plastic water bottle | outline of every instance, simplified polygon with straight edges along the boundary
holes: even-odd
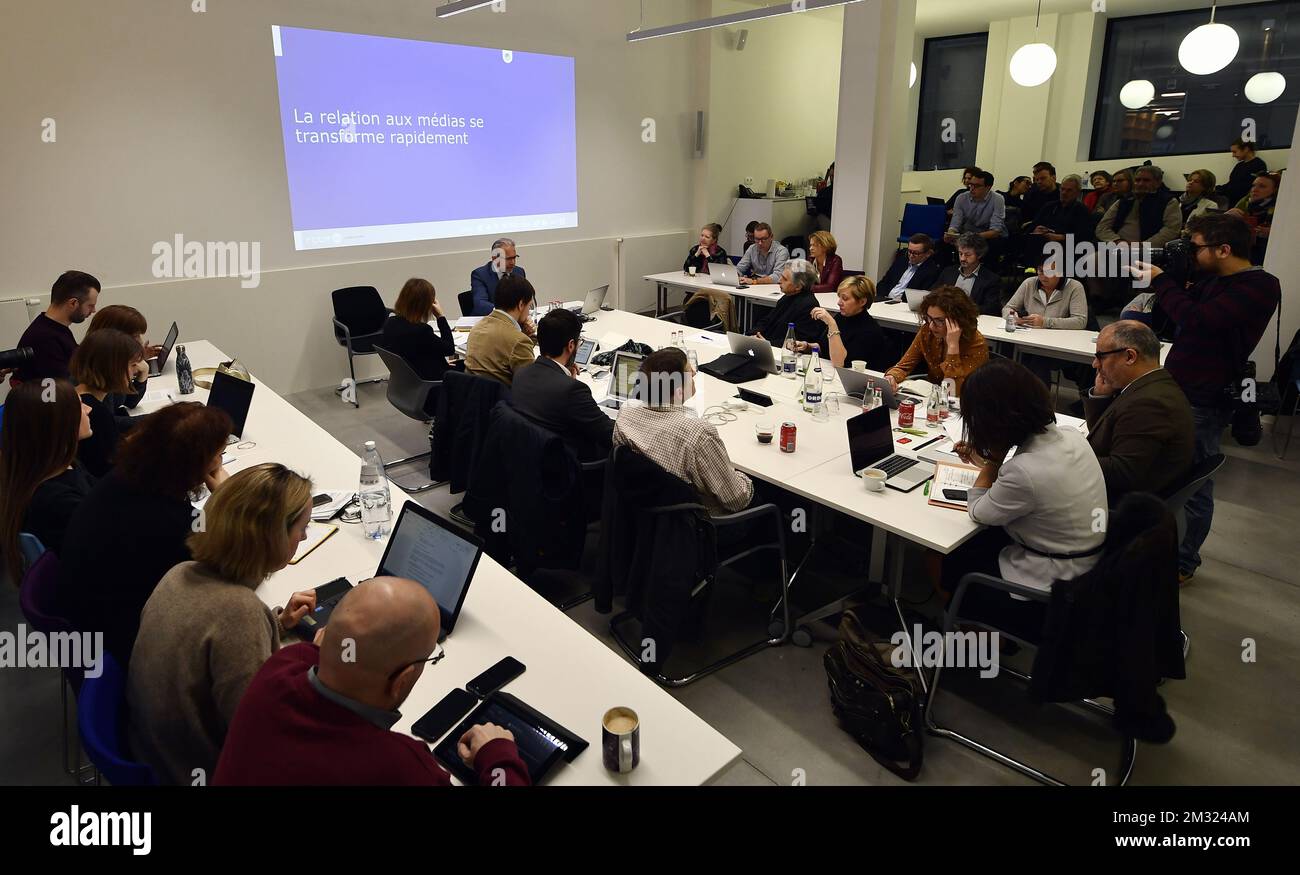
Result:
[[[825,421],[829,418],[823,395],[823,376],[820,362],[820,358],[813,358],[805,377],[804,388],[804,409],[811,414],[816,421]]]
[[[189,360],[184,346],[177,346],[177,358],[176,362],[179,394],[184,395],[194,394],[195,388],[192,366]]]
[[[389,486],[382,460],[374,441],[366,441],[364,448],[358,494],[361,505],[361,513],[364,532],[368,539],[379,540],[387,536],[390,530],[391,510]]]
[[[940,427],[940,405],[941,401],[940,397],[941,387],[936,384],[932,389],[927,401],[926,410],[927,427],[931,429],[936,429]]]
[[[781,359],[782,375],[787,378],[796,379],[797,365],[796,340],[794,323],[790,322],[788,326],[787,334],[782,347]]]
[[[938,384],[939,394],[939,418],[941,423],[948,420],[950,413],[949,379],[946,379]]]

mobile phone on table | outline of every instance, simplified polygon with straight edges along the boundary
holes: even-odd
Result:
[[[313,496],[312,507],[315,508],[329,503],[332,501],[332,497],[328,494],[323,493]]]
[[[764,407],[772,406],[773,400],[767,395],[742,388],[738,388],[738,397],[746,402]]]
[[[412,734],[430,743],[435,743],[477,706],[480,698],[466,690],[457,688],[452,690],[419,719],[412,727]]]
[[[500,689],[525,671],[525,666],[517,660],[511,657],[506,657],[484,672],[466,684],[466,689],[480,698],[485,698],[490,694]]]
[[[903,299],[886,298],[878,303],[889,305],[898,304],[903,302]]]
[[[944,488],[943,493],[946,498],[953,501],[968,502],[968,490]]]

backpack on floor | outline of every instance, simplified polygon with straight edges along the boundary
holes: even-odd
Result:
[[[828,649],[824,657],[833,711],[843,727],[878,763],[905,780],[914,780],[921,769],[923,758],[923,731],[919,685],[910,670],[892,667],[889,657],[894,645],[874,639],[851,609],[842,614],[838,642]]]

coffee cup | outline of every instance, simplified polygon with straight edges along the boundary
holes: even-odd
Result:
[[[768,444],[772,443],[774,435],[774,423],[766,421],[755,424],[755,431],[757,439],[760,444]]]
[[[885,488],[885,483],[888,476],[885,471],[877,468],[867,468],[862,471],[862,478],[868,491],[879,492]]]
[[[854,372],[863,373],[867,372],[867,362],[862,360],[855,360],[851,362],[851,368]]]
[[[630,708],[619,706],[607,711],[602,720],[602,756],[605,767],[610,771],[624,774],[633,771],[639,762],[639,718],[635,711]]]
[[[693,277],[697,275],[697,268],[694,266],[690,266],[688,269],[689,275]]]

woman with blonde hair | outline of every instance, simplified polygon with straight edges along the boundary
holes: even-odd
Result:
[[[809,248],[810,259],[819,274],[819,281],[813,288],[813,293],[836,292],[843,278],[843,261],[836,253],[837,241],[829,231],[817,231],[810,237]]]
[[[913,341],[899,362],[884,374],[894,389],[907,379],[917,365],[923,363],[926,368],[926,378],[934,384],[950,378],[953,382],[955,394],[960,395],[963,383],[970,373],[988,361],[988,344],[978,329],[979,310],[969,296],[958,287],[951,285],[938,285],[925,297],[920,308],[920,327]]]
[[[453,331],[436,299],[436,289],[427,279],[413,278],[405,283],[394,306],[394,314],[387,319],[383,327],[380,346],[404,359],[424,381],[439,381],[449,367],[448,357],[455,355],[455,341]],[[424,410],[431,418],[435,413],[438,392],[430,391]],[[438,329],[437,335],[429,323],[430,318],[436,318]]]
[[[811,311],[811,317],[823,323],[827,329],[827,344],[823,348],[835,367],[849,367],[855,361],[865,361],[869,370],[882,371],[889,365],[889,351],[883,332],[868,311],[875,300],[876,289],[872,280],[864,276],[851,276],[842,280],[837,289],[838,313],[832,315],[826,308],[818,307]]]
[[[289,563],[306,534],[311,514],[312,482],[278,463],[265,463],[234,474],[209,499],[187,543],[193,560],[179,563],[163,576],[140,613],[140,628],[130,660],[127,690],[130,741],[133,754],[152,768],[160,784],[191,784],[198,769],[211,779],[227,731],[243,692],[258,670],[306,614],[315,607],[315,591],[293,593],[286,608],[272,612],[257,595],[258,586]]]

